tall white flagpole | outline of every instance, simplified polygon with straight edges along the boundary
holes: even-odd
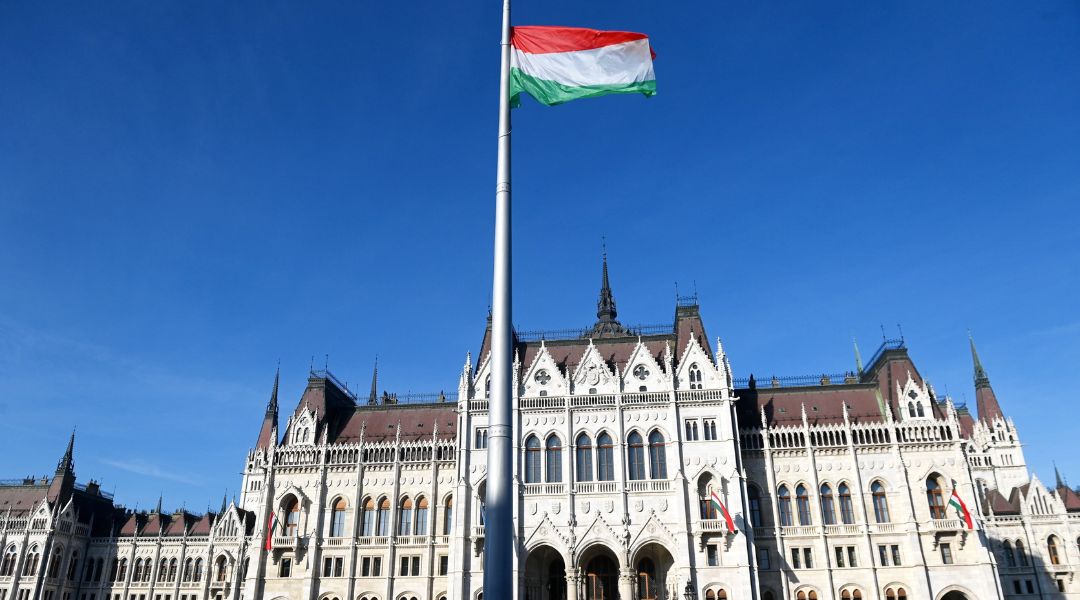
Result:
[[[514,595],[513,569],[515,552],[513,522],[513,431],[511,419],[512,359],[512,304],[510,147],[511,139],[509,84],[510,74],[510,0],[503,0],[496,205],[492,310],[492,366],[491,397],[489,403],[488,468],[486,481],[484,583],[484,597],[493,600],[511,600]]]

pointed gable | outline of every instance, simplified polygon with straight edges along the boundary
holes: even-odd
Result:
[[[568,395],[570,391],[569,383],[542,340],[539,351],[535,355],[530,365],[522,377],[521,396],[557,396]]]
[[[613,394],[619,391],[618,379],[590,339],[589,344],[579,364],[572,377],[573,390],[574,394]]]

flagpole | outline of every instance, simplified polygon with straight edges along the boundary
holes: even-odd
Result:
[[[513,523],[513,478],[511,405],[512,367],[512,318],[510,142],[511,138],[509,85],[510,71],[510,0],[503,0],[503,18],[502,22],[497,177],[492,312],[491,397],[489,403],[488,460],[485,506],[485,551],[483,571],[485,597],[495,600],[509,600],[514,597],[513,567],[515,554]]]

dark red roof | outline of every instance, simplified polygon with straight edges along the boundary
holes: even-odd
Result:
[[[406,441],[422,439],[431,439],[437,425],[437,438],[442,439],[455,439],[457,422],[456,405],[449,403],[444,404],[418,404],[380,405],[376,407],[357,407],[334,438],[334,443],[356,443],[360,441],[362,429],[364,441],[395,440],[399,423],[401,428],[401,440]]]
[[[27,516],[34,506],[46,498],[46,494],[49,488],[48,483],[37,483],[41,480],[29,480],[25,485],[0,485],[0,515],[6,514],[9,509],[12,517],[18,517]]]
[[[1016,515],[1020,514],[1020,507],[1019,498],[1015,490],[1011,495],[1013,499],[1006,499],[997,489],[991,489],[986,492],[987,501],[985,504],[994,514],[1001,515]]]
[[[843,384],[808,387],[778,388],[756,388],[740,389],[735,392],[739,399],[736,404],[740,427],[760,427],[762,407],[769,427],[801,425],[801,412],[804,405],[810,425],[843,423],[843,403],[848,404],[849,416],[852,422],[880,422],[884,418],[877,400],[876,387],[873,383]]]
[[[1080,511],[1080,495],[1073,489],[1063,485],[1057,488],[1057,492],[1059,496],[1063,501],[1068,512],[1075,512]]]

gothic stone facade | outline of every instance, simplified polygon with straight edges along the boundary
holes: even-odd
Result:
[[[1080,497],[1061,482],[1049,488],[1027,472],[1018,430],[1002,412],[974,348],[978,418],[938,397],[915,366],[901,341],[886,342],[866,365],[841,376],[736,380],[719,339],[711,345],[696,304],[679,304],[671,328],[632,330],[619,324],[606,276],[594,328],[558,339],[516,338],[514,417],[519,446],[515,468],[516,598],[528,600],[742,598],[773,600],[1080,598]],[[486,334],[476,364],[469,357],[461,369],[458,393],[424,402],[399,401],[386,393],[359,399],[327,372],[313,372],[295,410],[279,425],[277,381],[256,442],[244,461],[241,497],[210,513],[131,511],[118,506],[94,483],[75,483],[72,440],[53,477],[0,485],[0,600],[475,600],[483,597],[488,351]],[[972,512],[976,528],[970,531],[946,505],[953,487]],[[711,498],[715,495],[734,518],[731,529]]]

